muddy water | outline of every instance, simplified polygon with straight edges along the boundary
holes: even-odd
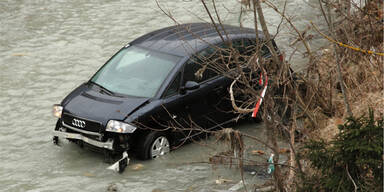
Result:
[[[218,191],[227,189],[238,182],[240,178],[239,170],[220,167],[213,168],[206,164],[197,162],[206,161],[216,150],[197,144],[189,144],[160,159],[143,162],[133,159],[132,164],[142,164],[143,168],[138,171],[129,166],[126,172],[118,174],[105,169],[108,165],[103,162],[103,156],[67,143],[60,147],[54,146],[51,142],[51,132],[56,121],[51,114],[51,105],[60,102],[64,96],[81,83],[88,80],[95,71],[120,47],[142,34],[174,23],[161,13],[153,0],[112,0],[108,1],[64,0],[0,0],[0,191],[106,191],[109,185],[121,191],[201,191]],[[209,21],[198,0],[164,0],[160,3],[181,22],[190,22],[204,20]],[[294,21],[300,29],[304,29],[309,20],[317,20],[312,7],[317,1],[290,0],[287,5],[289,14],[296,15]],[[218,1],[218,9],[226,23],[237,25],[240,6],[235,0]],[[279,46],[288,54],[295,50],[287,46],[293,40],[288,30],[283,30],[277,37]],[[264,138],[264,129],[262,125],[246,124],[238,126],[242,131]],[[269,9],[265,9],[268,22],[272,30],[279,24],[279,16]],[[226,184],[216,185],[215,181],[219,176],[233,181]],[[299,54],[294,57],[295,67],[300,68],[304,62]],[[259,184],[265,181],[249,174],[245,177]],[[243,17],[244,26],[252,26],[251,17]],[[313,42],[311,46],[318,46],[319,42]],[[258,149],[265,149],[261,146],[254,146]]]

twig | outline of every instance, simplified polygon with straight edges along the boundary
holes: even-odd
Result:
[[[293,24],[291,20],[292,19],[287,18],[287,16],[283,13],[282,13],[278,10],[276,6],[274,6],[271,2],[267,1],[266,0],[266,4],[273,9],[284,18],[286,19],[286,20],[295,31],[301,40],[305,47],[309,56],[310,56],[310,60],[314,59],[313,58],[312,53],[308,44],[300,32]]]
[[[225,29],[223,25],[219,14],[218,13],[216,6],[215,0],[212,0],[212,2],[216,16],[221,27],[227,39],[226,40],[230,42],[232,42],[228,40],[230,40],[228,34]]]
[[[348,169],[348,163],[346,166],[346,171],[349,178],[352,182],[354,186],[354,191],[357,192],[357,188],[358,188],[355,182],[351,176]]]
[[[210,18],[212,23],[214,26],[216,30],[223,42],[225,42],[225,41],[216,24],[206,4],[204,0],[201,0],[201,3],[202,1],[204,7],[206,10],[206,11]]]

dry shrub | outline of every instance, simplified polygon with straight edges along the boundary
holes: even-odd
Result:
[[[371,0],[365,2],[368,4],[361,9],[359,9],[351,15],[347,17],[344,14],[345,22],[344,22],[336,28],[338,35],[338,40],[342,42],[348,42],[348,44],[355,45],[363,49],[367,49],[376,48],[380,47],[383,40],[383,32],[384,27],[382,23],[383,21],[383,0]],[[375,50],[379,52],[381,50]]]
[[[313,95],[311,109],[314,116],[318,121],[320,129],[316,130],[312,135],[320,135],[322,139],[329,140],[338,133],[337,125],[344,123],[340,120],[347,118],[347,115],[340,84],[337,80],[336,64],[335,53],[340,58],[339,61],[342,68],[343,82],[347,90],[348,98],[354,116],[360,116],[368,111],[368,108],[372,108],[376,114],[384,114],[383,83],[384,72],[383,69],[383,56],[364,53],[344,47],[337,47],[336,52],[331,46],[327,49],[324,49],[317,60],[313,62],[308,71],[309,92],[303,97],[307,98]],[[362,10],[356,12],[344,20],[340,25],[336,27],[336,38],[338,41],[361,49],[374,51],[380,53],[384,53],[383,44],[383,31],[384,27],[383,23],[383,5],[382,1],[371,1]]]

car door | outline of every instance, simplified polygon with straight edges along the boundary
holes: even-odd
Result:
[[[177,142],[196,135],[202,132],[201,131],[200,128],[204,128],[205,126],[201,116],[208,112],[206,108],[207,104],[205,101],[199,101],[199,100],[205,91],[206,93],[206,89],[200,87],[193,90],[182,90],[182,72],[179,72],[174,79],[162,96],[161,117],[163,124],[168,128],[172,129],[172,134],[174,138]]]
[[[191,81],[195,82],[199,84],[199,88],[195,90],[187,91],[185,104],[192,120],[202,127],[209,128],[223,122],[227,117],[227,111],[223,110],[221,107],[226,101],[228,79],[218,74],[214,69],[213,63],[218,61],[214,58],[215,52],[215,48],[208,47],[192,57],[186,62],[184,67],[182,84],[185,85],[186,82]]]
[[[188,114],[186,110],[184,94],[180,94],[181,78],[182,73],[178,72],[177,74],[164,93],[163,92],[162,99],[162,107],[161,105],[162,111],[162,117],[163,121],[166,121],[167,127],[169,127],[179,129],[189,126],[188,118]]]
[[[162,96],[162,119],[167,119],[167,126],[170,127],[181,128],[186,130],[191,129],[197,130],[201,128],[207,128],[219,123],[217,119],[213,118],[212,114],[217,114],[217,104],[222,100],[225,87],[222,83],[226,80],[211,71],[213,70],[206,70],[203,74],[202,78],[198,78],[195,74],[202,67],[195,61],[197,60],[191,58],[185,63],[183,68],[174,79]],[[193,82],[198,84],[198,88],[192,89],[186,89],[185,85],[187,81]]]

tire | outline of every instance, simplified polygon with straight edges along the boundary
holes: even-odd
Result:
[[[164,132],[152,131],[140,139],[138,143],[138,148],[137,153],[139,158],[143,160],[152,159],[153,159],[166,154],[169,153],[170,149],[169,139],[168,139],[166,134]]]

